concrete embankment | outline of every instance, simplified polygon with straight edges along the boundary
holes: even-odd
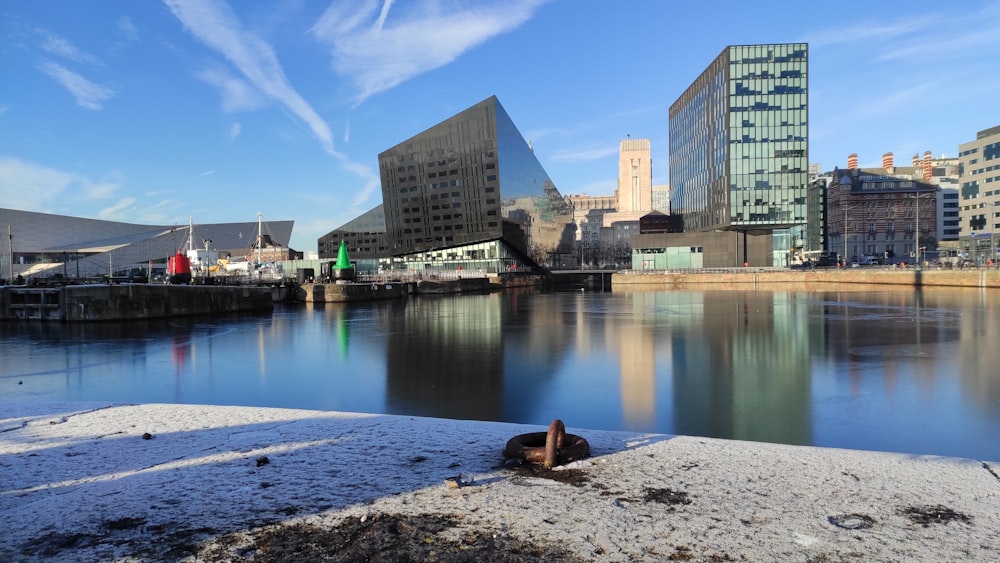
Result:
[[[590,441],[591,457],[550,471],[506,464],[500,454],[508,438],[545,429],[528,425],[314,411],[189,405],[0,404],[0,559],[10,561],[187,560],[195,561],[352,560],[380,559],[458,561],[481,560],[640,561],[1000,561],[1000,468],[991,461],[828,449],[677,436],[566,429]]]
[[[863,285],[884,285],[922,287],[1000,288],[1000,271],[995,269],[931,270],[864,268],[800,270],[773,270],[748,268],[731,270],[696,272],[679,271],[655,272],[628,271],[613,274],[612,288],[639,288],[643,286],[673,289],[692,287],[776,288],[794,286],[806,289],[821,286],[852,284]]]
[[[80,321],[121,321],[201,315],[274,310],[271,288],[251,286],[204,286],[137,284],[95,285],[70,285],[58,287],[14,287],[0,288],[0,320],[42,320],[75,322]]]
[[[304,284],[297,289],[298,301],[316,304],[350,302],[403,298],[412,295],[483,293],[518,287],[540,287],[542,281],[539,276],[522,276],[492,277],[459,277],[444,279],[415,279],[411,281],[395,281]]]

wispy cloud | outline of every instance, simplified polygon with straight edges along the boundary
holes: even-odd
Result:
[[[965,57],[972,53],[988,51],[995,54],[1000,43],[1000,34],[995,27],[975,31],[970,29],[965,33],[948,37],[942,37],[932,41],[914,41],[909,44],[896,47],[880,55],[877,60],[884,61],[911,60],[919,60],[924,62],[950,59],[956,55]]]
[[[79,49],[66,39],[46,30],[38,30],[43,39],[41,48],[49,53],[75,62],[84,63],[95,65],[99,64],[99,60],[94,56]]]
[[[98,218],[105,220],[134,221],[134,214],[130,213],[125,213],[125,211],[131,208],[137,201],[135,197],[124,197],[113,205],[109,207],[102,209],[98,212]]]
[[[131,20],[131,19],[126,16],[122,16],[117,20],[116,25],[118,31],[125,40],[131,42],[135,42],[139,41],[139,37],[138,30]]]
[[[575,149],[566,149],[555,152],[548,159],[555,162],[580,162],[597,160],[617,154],[620,148],[616,145],[607,145],[603,146],[593,146],[585,148]]]
[[[979,54],[995,53],[995,48],[1000,42],[1000,35],[995,31],[1000,22],[1000,3],[994,2],[977,11],[953,11],[904,16],[895,20],[883,21],[864,21],[844,26],[842,22],[809,35],[805,39],[813,50],[834,46],[841,46],[864,50],[867,59],[883,62],[913,61],[923,64],[930,60],[947,59],[959,54],[962,58],[975,57]]]
[[[94,201],[106,200],[113,198],[123,182],[117,173],[111,173],[99,179],[93,179],[77,172],[60,170],[48,167],[14,157],[0,157],[0,201],[4,207],[31,211],[50,212],[56,207],[69,207],[84,206]]]
[[[255,34],[247,30],[226,3],[218,0],[164,0],[166,4],[190,34],[207,46],[218,52],[242,74],[246,81],[264,95],[279,104],[308,127],[326,152],[336,155],[329,127],[310,105],[290,84],[272,46]],[[231,89],[223,93],[224,101],[231,93]]]
[[[223,110],[227,113],[233,113],[259,110],[267,107],[268,102],[257,89],[244,80],[221,68],[200,70],[196,75],[206,83],[216,88],[222,100]]]
[[[883,22],[874,22],[870,21],[844,25],[843,21],[838,20],[837,25],[808,35],[805,39],[813,49],[841,44],[853,44],[870,40],[884,41],[888,39],[894,39],[920,31],[932,28],[941,21],[940,17],[927,14],[907,17],[897,21]]]
[[[202,172],[193,177],[195,178],[193,179],[198,179],[206,177],[215,174],[215,170],[208,170],[203,172]]]
[[[100,181],[92,181],[81,178],[80,183],[85,199],[92,200],[100,200],[112,198],[121,185],[122,181],[115,179],[107,179]]]
[[[337,158],[346,169],[364,180],[364,185],[355,197],[356,201],[365,202],[380,185],[379,175],[369,167],[352,161],[335,149],[330,128],[314,109],[291,85],[272,46],[257,35],[246,29],[227,4],[221,0],[164,0],[167,6],[192,36],[221,55],[239,71],[246,83],[277,104],[308,127],[325,152]],[[229,99],[231,103],[246,102],[248,97],[225,97],[239,95],[239,87],[223,93],[223,100]],[[228,88],[233,88],[232,82],[225,82]]]
[[[76,180],[73,174],[45,167],[13,157],[0,157],[0,199],[3,203],[3,207],[31,211],[44,211],[50,202],[58,198]]]
[[[97,84],[88,80],[82,76],[52,61],[43,61],[38,64],[38,69],[53,79],[66,89],[75,99],[79,106],[87,109],[98,110],[103,108],[103,103],[115,96],[114,90],[108,87]]]
[[[537,8],[548,0],[518,0],[496,1],[491,5],[442,9],[441,2],[430,0],[408,3],[404,12],[390,16],[391,0],[383,0],[380,11],[376,0],[357,0],[349,2],[333,2],[312,28],[313,35],[331,48],[333,70],[351,79],[358,91],[354,101],[355,105],[374,95],[387,90],[409,79],[448,64],[464,53],[496,36],[515,29],[530,19]]]
[[[240,134],[242,130],[242,126],[240,122],[234,122],[231,126],[229,130],[229,139],[232,143]]]
[[[935,86],[934,82],[928,83],[916,84],[904,89],[897,90],[885,96],[874,98],[870,98],[869,102],[863,106],[857,108],[851,117],[858,118],[864,118],[873,117],[891,111],[896,111],[901,107],[907,107],[915,99],[920,97],[926,92],[934,90]]]

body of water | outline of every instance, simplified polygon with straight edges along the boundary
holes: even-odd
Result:
[[[345,305],[279,307],[272,314],[105,324],[0,323],[0,401],[94,401],[178,403],[283,407],[546,424],[559,417],[568,427],[696,435],[745,440],[1000,460],[1000,314],[989,293],[977,290],[869,289],[838,291],[688,291],[590,292],[426,297]]]

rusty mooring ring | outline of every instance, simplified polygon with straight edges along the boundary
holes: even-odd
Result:
[[[584,438],[571,434],[566,434],[563,422],[557,419],[551,423],[547,432],[536,432],[519,435],[512,438],[508,441],[504,449],[504,457],[522,460],[529,463],[541,464],[546,468],[550,468],[587,457],[590,451],[589,444]]]

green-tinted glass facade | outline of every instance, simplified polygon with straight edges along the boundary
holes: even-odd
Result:
[[[498,261],[493,267],[522,264],[548,265],[555,254],[572,252],[573,226],[571,210],[497,99],[493,96],[379,154],[386,231],[390,255],[421,260],[442,250],[472,247],[477,256],[492,254]],[[527,260],[511,262],[500,257],[519,253]],[[475,246],[497,240],[506,250],[493,246]]]
[[[800,229],[807,221],[806,203],[808,180],[808,130],[807,75],[808,49],[806,44],[728,46],[674,103],[669,111],[671,210],[684,216],[685,230],[710,230],[773,231],[777,229]]]

